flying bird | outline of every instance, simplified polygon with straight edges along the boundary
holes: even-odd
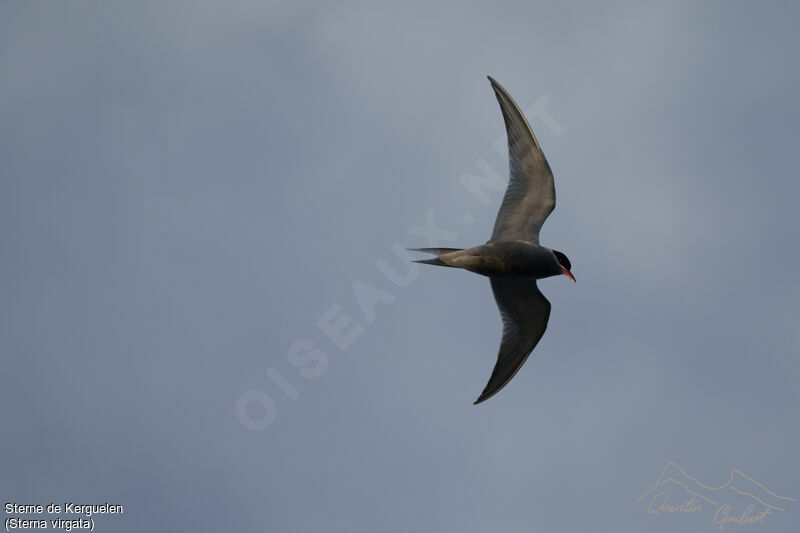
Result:
[[[415,261],[419,263],[464,269],[490,278],[491,287],[503,321],[503,333],[496,364],[485,388],[474,404],[481,403],[499,392],[518,372],[545,332],[552,305],[537,287],[537,280],[563,274],[574,282],[570,261],[564,253],[539,245],[539,232],[544,222],[555,207],[555,192],[553,174],[538,141],[521,110],[506,90],[489,75],[489,80],[499,103],[506,128],[509,152],[510,179],[489,241],[485,244],[466,249],[448,248],[419,248],[411,250],[436,254],[437,258]]]

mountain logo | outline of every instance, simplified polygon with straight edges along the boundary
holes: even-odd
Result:
[[[703,513],[709,510],[713,521],[722,530],[727,523],[742,526],[753,524],[764,523],[772,513],[786,512],[787,507],[798,500],[780,495],[768,489],[764,485],[737,469],[731,469],[728,480],[720,486],[709,486],[699,481],[674,462],[669,462],[663,468],[654,485],[636,500],[644,503],[646,512],[657,515],[668,513]]]

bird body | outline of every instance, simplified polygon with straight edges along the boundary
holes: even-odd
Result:
[[[448,248],[421,248],[412,250],[436,254],[436,258],[416,261],[420,263],[464,269],[488,277],[503,321],[503,334],[497,360],[489,381],[475,404],[481,403],[495,394],[507,384],[522,366],[543,335],[549,319],[551,305],[538,289],[536,280],[562,274],[574,281],[569,260],[564,253],[539,245],[539,230],[555,206],[555,191],[552,171],[531,128],[520,109],[505,89],[493,79],[489,77],[503,115],[508,139],[510,180],[489,241],[485,244],[466,249]]]
[[[521,241],[507,241],[491,242],[466,249],[454,249],[441,254],[434,260],[422,260],[417,262],[464,269],[488,277],[531,278],[540,279],[563,274],[563,270],[553,250],[539,245]],[[433,249],[416,249],[416,251],[428,251]]]

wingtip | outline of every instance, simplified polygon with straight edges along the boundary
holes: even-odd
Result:
[[[502,107],[503,103],[502,100],[509,98],[505,89],[499,82],[490,76],[486,75],[489,80],[492,88],[496,96],[500,102]]]
[[[473,405],[477,405],[485,401],[494,395],[494,393],[488,394],[484,390],[479,397],[473,402]]]

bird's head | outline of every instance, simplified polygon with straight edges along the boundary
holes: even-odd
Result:
[[[575,278],[571,272],[571,264],[569,260],[565,254],[559,251],[553,250],[554,255],[555,255],[561,269],[561,273],[566,276],[574,282],[576,281]]]

